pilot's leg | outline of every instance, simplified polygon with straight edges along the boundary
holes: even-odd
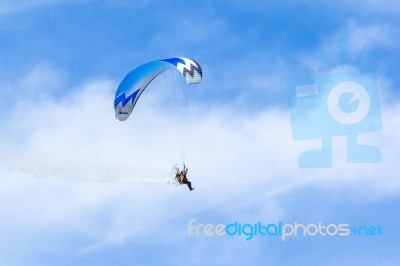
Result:
[[[193,190],[192,185],[191,187],[191,182],[186,179],[183,181],[183,183],[188,185],[189,190]]]
[[[189,191],[193,190],[192,185],[191,187],[191,182],[189,181],[187,181],[188,188],[191,190]]]

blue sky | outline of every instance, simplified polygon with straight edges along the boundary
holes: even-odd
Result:
[[[0,1],[0,110],[4,114],[0,127],[0,218],[0,265],[244,265],[395,265],[400,260],[397,228],[400,185],[397,173],[400,139],[400,113],[397,64],[399,57],[398,6],[391,1],[275,1],[51,1]],[[131,184],[118,181],[117,175],[130,173],[141,165],[161,164],[163,157],[152,154],[152,149],[136,141],[142,138],[132,122],[116,127],[112,105],[114,94],[119,82],[133,68],[148,61],[177,56],[191,57],[201,64],[204,76],[196,100],[195,122],[192,130],[190,178],[197,189],[191,193],[178,186]],[[297,155],[316,143],[297,142],[292,139],[286,84],[292,78],[350,70],[375,74],[378,83],[383,129],[360,138],[380,148],[382,159],[378,164],[347,164],[343,158],[346,142],[341,138],[334,139],[334,166],[328,169],[302,169],[297,166]],[[195,218],[197,223],[255,223],[259,222],[347,223],[353,226],[383,226],[385,234],[377,237],[351,236],[346,238],[300,237],[283,241],[273,238],[257,238],[188,236],[188,222]],[[107,182],[97,180],[92,176],[106,176]],[[147,132],[155,139],[161,139],[157,132]],[[119,161],[119,154],[127,155]]]

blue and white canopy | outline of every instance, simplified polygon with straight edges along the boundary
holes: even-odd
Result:
[[[141,65],[129,73],[122,81],[119,86],[115,95],[114,103],[115,115],[116,119],[120,121],[126,120],[132,112],[140,96],[152,80],[164,71],[170,68],[175,68],[180,72],[181,72],[188,84],[192,84],[199,83],[202,77],[202,70],[199,64],[193,60],[186,58],[172,58],[168,59],[154,61]]]

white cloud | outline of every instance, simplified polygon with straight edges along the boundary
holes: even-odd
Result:
[[[366,67],[365,63],[367,59],[373,57],[376,52],[382,49],[391,52],[395,50],[399,43],[399,39],[397,37],[398,33],[397,29],[393,28],[391,24],[383,22],[371,23],[361,23],[351,20],[346,23],[344,27],[335,34],[331,36],[327,36],[322,40],[321,47],[314,55],[306,54],[300,56],[300,61],[303,66],[316,73],[329,71],[354,70],[360,67]],[[370,69],[378,71],[381,66],[377,65],[375,66],[369,66]],[[379,64],[383,62],[379,61],[375,62]]]
[[[399,127],[399,106],[382,106],[384,130],[369,136],[365,141],[371,141],[381,149],[383,156],[382,164],[362,165],[347,165],[341,156],[344,152],[344,148],[335,149],[335,164],[333,169],[298,169],[297,164],[297,155],[308,148],[307,143],[292,141],[288,111],[276,110],[266,110],[253,114],[242,113],[227,105],[219,108],[198,104],[194,116],[191,133],[190,157],[188,157],[189,177],[196,189],[190,193],[186,187],[176,187],[172,185],[138,185],[126,184],[126,180],[145,177],[159,180],[169,176],[170,167],[177,159],[166,151],[157,149],[158,141],[166,136],[160,130],[148,128],[138,131],[133,118],[122,124],[114,120],[114,111],[112,106],[115,82],[97,81],[83,85],[63,99],[39,99],[35,101],[21,101],[18,106],[24,106],[23,114],[8,117],[7,126],[2,128],[2,139],[0,187],[0,215],[8,218],[1,222],[0,233],[10,242],[0,246],[13,260],[20,252],[29,254],[60,248],[74,237],[82,238],[81,243],[65,247],[69,252],[83,256],[99,248],[152,234],[160,223],[164,225],[164,229],[176,232],[175,238],[184,237],[186,219],[196,218],[199,222],[208,223],[202,219],[219,217],[224,220],[258,221],[262,217],[277,220],[289,216],[291,210],[282,208],[280,200],[296,191],[306,191],[311,186],[325,191],[326,199],[363,201],[382,198],[399,193],[400,183],[395,175],[400,142]],[[344,199],[338,199],[334,194],[338,191],[350,188],[353,194]],[[34,243],[41,239],[49,241],[39,246]],[[163,231],[160,237],[172,237]],[[25,242],[18,251],[13,249]],[[141,141],[145,134],[148,141]],[[150,167],[155,170],[146,172]],[[233,250],[236,244],[231,242]]]
[[[392,28],[389,24],[381,23],[362,26],[356,23],[351,21],[348,26],[347,32],[343,34],[348,36],[349,47],[349,51],[353,54],[359,54],[368,50],[371,49],[383,47],[394,47],[398,41],[398,38],[396,38],[396,30]]]

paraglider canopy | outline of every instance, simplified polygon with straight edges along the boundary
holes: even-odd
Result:
[[[117,120],[122,121],[126,120],[132,112],[139,98],[150,82],[161,73],[171,68],[176,68],[183,76],[188,84],[192,84],[199,83],[202,77],[202,70],[199,64],[192,59],[184,58],[171,58],[167,59],[154,61],[141,65],[132,71],[123,79],[118,88],[115,97],[114,102],[115,116]]]

